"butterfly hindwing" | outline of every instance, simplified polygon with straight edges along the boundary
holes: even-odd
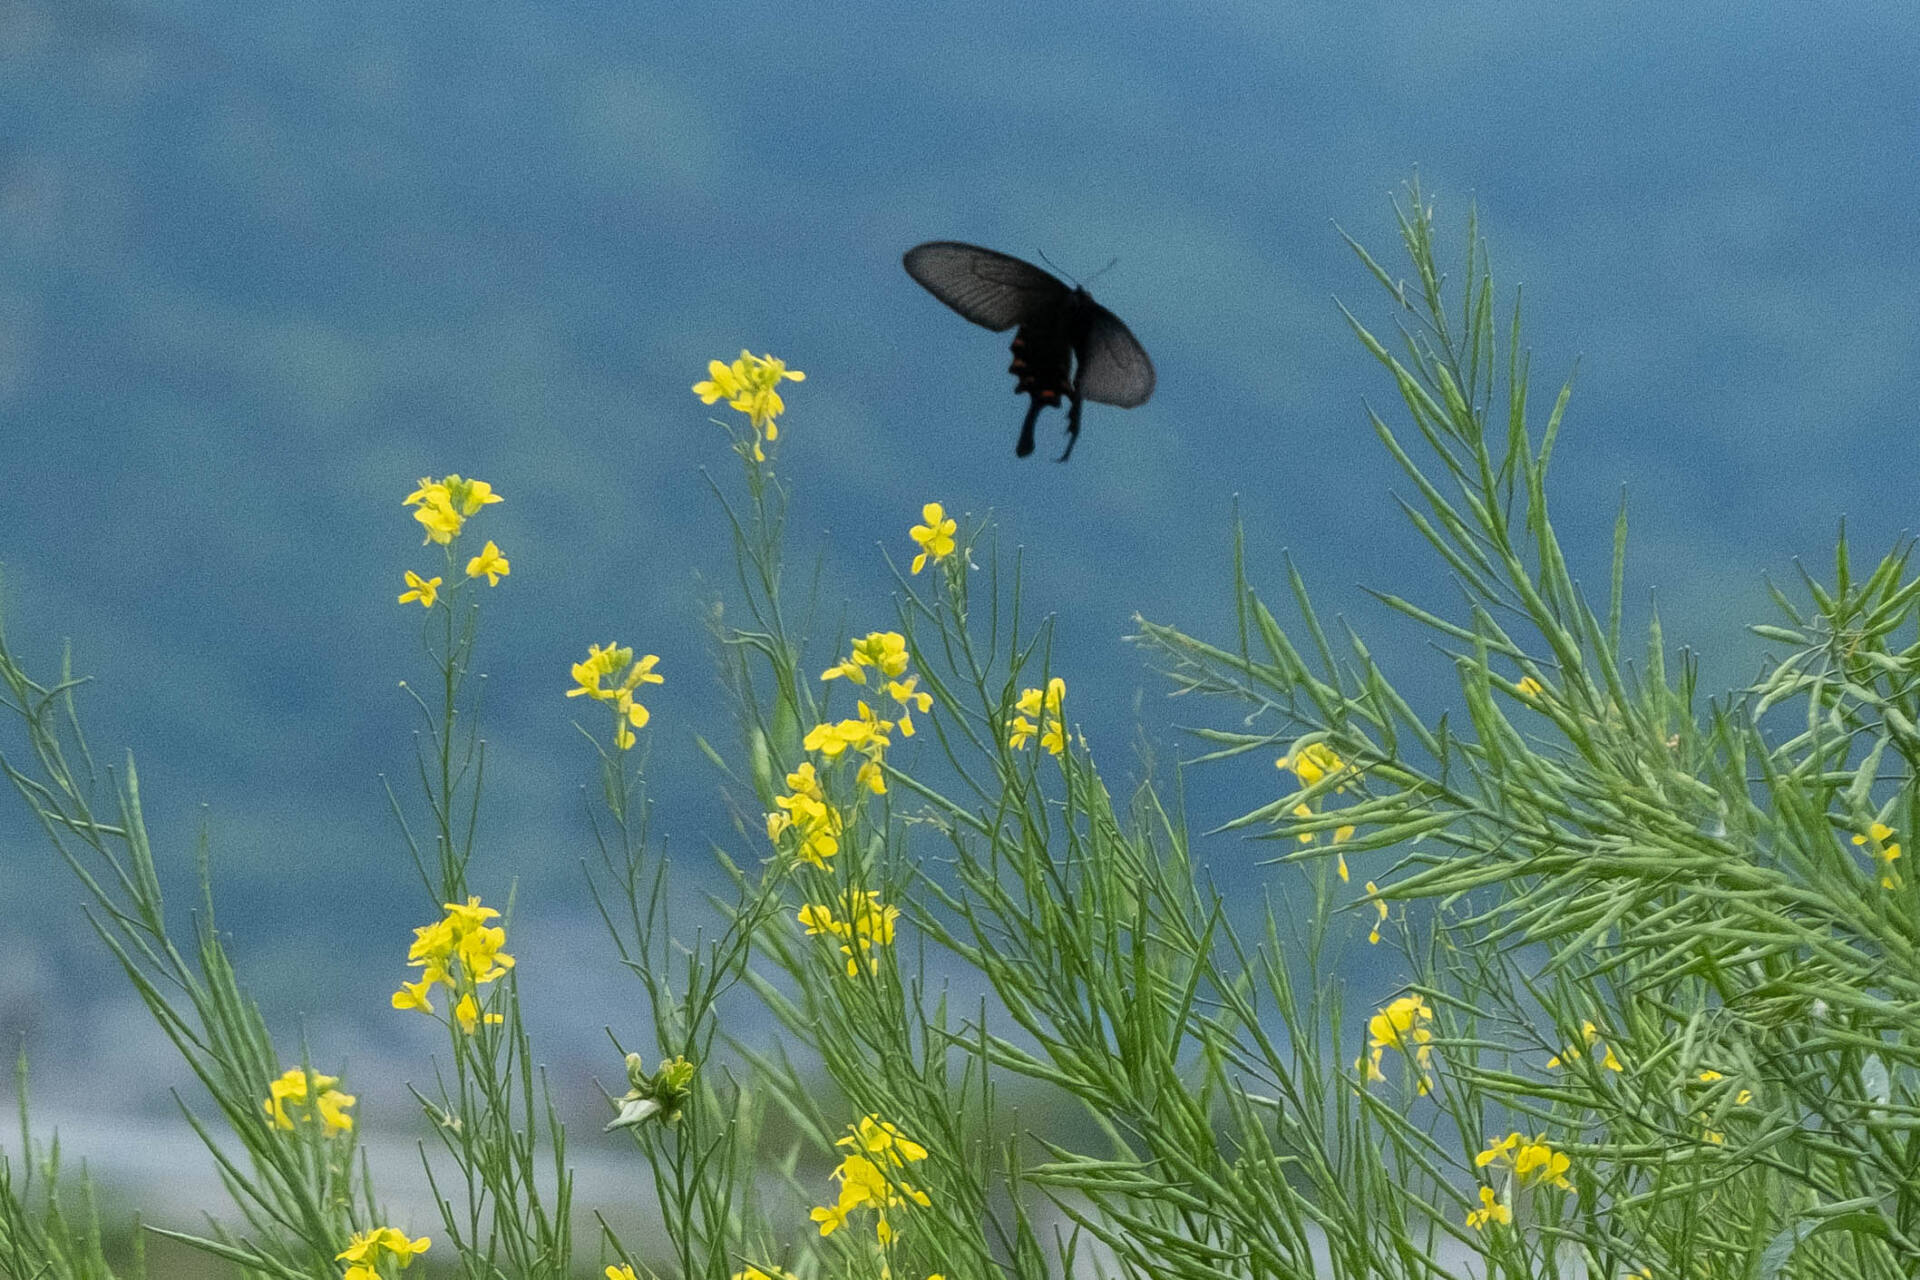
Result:
[[[911,277],[968,321],[994,331],[1003,331],[1057,310],[1070,292],[1067,286],[1053,275],[1010,255],[961,242],[935,241],[919,245],[905,253],[903,264]]]
[[[1086,336],[1079,349],[1080,367],[1077,378],[1077,390],[1087,399],[1124,408],[1136,407],[1150,399],[1157,379],[1152,363],[1143,347],[1118,317],[1089,299],[1084,304],[1088,312]]]

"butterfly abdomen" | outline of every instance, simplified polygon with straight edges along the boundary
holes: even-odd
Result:
[[[1073,351],[1071,336],[1062,325],[1049,321],[1021,326],[1011,343],[1012,360],[1008,369],[1017,379],[1015,394],[1030,394],[1046,405],[1057,405],[1071,390],[1071,363]]]

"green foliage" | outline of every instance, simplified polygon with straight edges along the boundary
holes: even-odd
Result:
[[[128,1245],[126,1261],[118,1273],[108,1260],[108,1242],[102,1231],[94,1186],[83,1165],[74,1190],[66,1188],[58,1138],[42,1151],[35,1148],[27,1122],[27,1062],[23,1052],[17,1063],[15,1077],[20,1110],[21,1155],[18,1164],[0,1155],[0,1275],[9,1280],[139,1280],[145,1273],[143,1243],[136,1219]]]
[[[916,537],[933,572],[897,573],[895,630],[825,640],[788,591],[776,387],[798,372],[747,354],[702,386],[747,417],[730,425],[745,494],[717,486],[740,573],[711,624],[737,720],[734,748],[702,740],[741,814],[712,914],[692,934],[671,916],[671,867],[652,842],[634,695],[653,660],[595,650],[573,691],[612,709],[612,743],[594,737],[590,894],[642,999],[650,1043],[612,1046],[628,1088],[605,1115],[650,1175],[666,1248],[637,1248],[597,1222],[608,1270],[709,1280],[764,1276],[1274,1279],[1285,1277],[1895,1277],[1920,1255],[1916,893],[1899,856],[1920,820],[1920,638],[1906,545],[1858,577],[1842,536],[1833,572],[1758,633],[1787,652],[1754,687],[1705,702],[1653,616],[1629,655],[1625,509],[1617,522],[1605,601],[1587,599],[1553,529],[1546,481],[1572,388],[1536,412],[1516,297],[1507,313],[1471,219],[1464,267],[1449,290],[1418,186],[1399,213],[1409,281],[1353,245],[1395,309],[1396,333],[1346,317],[1402,401],[1370,424],[1411,485],[1401,510],[1431,546],[1454,594],[1445,606],[1382,590],[1390,624],[1418,628],[1452,659],[1459,695],[1446,715],[1419,712],[1355,628],[1329,626],[1291,564],[1272,593],[1235,543],[1236,634],[1211,641],[1142,619],[1138,639],[1180,692],[1220,708],[1194,767],[1263,752],[1297,783],[1254,798],[1224,832],[1277,850],[1264,901],[1226,902],[1202,872],[1180,806],[1152,778],[1116,789],[1074,724],[1074,662],[1023,609],[1020,573],[976,522],[945,552],[939,512]],[[95,928],[213,1101],[226,1135],[191,1115],[233,1194],[235,1218],[186,1240],[254,1275],[338,1277],[351,1244],[386,1226],[346,1127],[275,1122],[269,1093],[288,1071],[214,931],[209,889],[186,951],[172,942],[133,770],[100,780],[80,738],[73,676],[37,685],[0,639],[0,669],[28,751],[6,770],[89,896]],[[581,1249],[562,1117],[534,1063],[501,930],[471,892],[484,760],[467,679],[481,633],[470,580],[421,603],[436,696],[421,699],[423,821],[393,800],[424,893],[414,983],[395,1002],[441,1020],[449,1041],[420,1102],[439,1144],[423,1167],[442,1219],[431,1263],[481,1278],[571,1275]],[[11,1278],[108,1274],[95,1227],[62,1209],[51,1155],[0,1182],[0,1268]],[[1362,934],[1397,951],[1411,981],[1397,990],[1348,993],[1340,977]],[[450,476],[416,518],[455,539],[491,490]],[[748,1009],[771,1017],[773,1041],[738,1033]],[[367,1262],[391,1276],[405,1252]]]

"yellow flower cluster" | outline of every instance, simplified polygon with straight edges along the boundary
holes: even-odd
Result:
[[[900,911],[896,906],[880,904],[878,891],[849,889],[842,895],[840,904],[842,915],[836,916],[831,906],[824,904],[803,905],[796,916],[809,936],[830,935],[841,940],[840,950],[846,958],[847,977],[858,976],[860,960],[864,959],[870,973],[878,970],[878,959],[871,954],[874,946],[891,945]]]
[[[856,702],[857,717],[833,723],[821,723],[809,731],[803,740],[805,750],[817,752],[831,762],[851,750],[866,757],[856,774],[856,782],[876,794],[884,794],[886,787],[883,766],[885,753],[891,742],[890,736],[896,722],[878,717],[865,700]]]
[[[296,1119],[308,1122],[318,1119],[328,1133],[351,1132],[354,1120],[345,1112],[357,1102],[356,1096],[343,1093],[333,1087],[339,1083],[338,1078],[309,1072],[302,1068],[291,1068],[269,1084],[269,1097],[263,1101],[263,1107],[274,1127],[283,1130],[294,1130]]]
[[[806,375],[800,371],[787,369],[783,361],[770,355],[756,356],[743,349],[739,357],[729,365],[714,359],[708,366],[709,378],[693,385],[692,391],[708,406],[724,398],[731,408],[746,415],[754,434],[750,455],[753,461],[762,462],[767,458],[761,443],[778,439],[777,419],[786,406],[777,389],[783,380],[803,381]]]
[[[353,1235],[347,1248],[336,1255],[336,1259],[349,1262],[342,1280],[380,1280],[379,1264],[383,1256],[395,1259],[400,1270],[407,1268],[415,1256],[424,1252],[430,1247],[431,1239],[425,1236],[411,1240],[397,1228],[383,1227]]]
[[[451,474],[442,479],[422,478],[415,491],[404,500],[404,505],[415,507],[414,517],[426,530],[426,541],[449,546],[462,534],[465,522],[488,505],[502,501],[487,482]],[[471,579],[485,576],[492,587],[510,573],[510,564],[493,541],[489,540],[480,554],[467,561],[466,576]],[[400,604],[416,602],[429,609],[435,605],[443,577],[426,578],[407,570],[404,575],[408,590],[397,597]]]
[[[1323,743],[1316,742],[1306,745],[1276,761],[1276,768],[1293,771],[1303,787],[1313,787],[1325,778],[1343,773],[1349,766],[1334,751]],[[1343,784],[1335,787],[1336,793],[1343,793],[1346,788]]]
[[[1044,691],[1030,687],[1023,690],[1016,703],[1016,716],[1008,725],[1009,747],[1022,750],[1028,741],[1038,734],[1041,746],[1054,756],[1062,756],[1066,747],[1063,713],[1065,686],[1063,678],[1055,677],[1050,679]]]
[[[1364,1065],[1367,1082],[1383,1081],[1387,1078],[1380,1068],[1385,1052],[1391,1049],[1406,1055],[1418,1068],[1417,1092],[1421,1095],[1429,1094],[1432,1082],[1427,1072],[1431,1064],[1434,1012],[1421,996],[1414,994],[1394,1000],[1369,1019],[1369,1057],[1355,1062],[1356,1069]]]
[[[822,870],[827,869],[827,861],[838,853],[843,826],[841,816],[826,799],[812,762],[804,762],[784,779],[789,793],[774,797],[778,811],[766,814],[768,839],[778,845],[783,834],[790,831],[795,834],[794,852],[797,858]]]
[[[407,963],[424,971],[418,981],[403,983],[390,999],[394,1008],[432,1015],[435,1011],[430,999],[433,986],[443,986],[458,997],[452,1016],[469,1036],[482,1024],[499,1024],[504,1015],[482,1011],[478,998],[479,989],[505,975],[515,964],[514,958],[501,949],[506,941],[504,928],[487,923],[500,915],[498,911],[481,905],[479,897],[470,897],[466,904],[444,904],[448,915],[434,924],[416,928]]]
[[[874,669],[876,686],[884,679],[883,689],[896,706],[896,719],[882,719],[864,699],[856,702],[857,717],[817,725],[803,738],[803,747],[831,761],[851,751],[865,757],[855,781],[876,795],[885,793],[884,757],[896,728],[903,738],[914,736],[913,711],[930,712],[933,695],[918,688],[918,677],[906,674],[909,658],[904,637],[898,632],[874,632],[854,642],[849,656],[820,674],[822,682],[842,678],[866,686],[868,668]]]
[[[911,573],[918,575],[930,559],[937,564],[953,553],[956,546],[954,535],[957,529],[957,522],[947,517],[942,504],[934,502],[925,504],[922,514],[924,524],[912,526],[909,532],[912,539],[921,549],[911,564]]]
[[[1602,1037],[1595,1023],[1590,1020],[1583,1020],[1581,1032],[1586,1048],[1590,1049],[1598,1046],[1603,1051],[1602,1064],[1605,1069],[1622,1073],[1625,1068],[1610,1045],[1601,1043]],[[1550,1058],[1546,1065],[1550,1068],[1558,1068],[1569,1062],[1580,1059],[1583,1055],[1582,1045],[1572,1045],[1562,1050],[1560,1054]]]
[[[810,1216],[825,1237],[845,1224],[851,1212],[868,1206],[877,1210],[876,1234],[882,1246],[891,1242],[895,1235],[886,1212],[913,1203],[925,1208],[931,1204],[930,1196],[899,1179],[898,1172],[909,1164],[927,1159],[927,1149],[906,1137],[897,1127],[870,1114],[851,1128],[850,1136],[839,1139],[837,1145],[850,1151],[831,1176],[841,1184],[836,1205],[813,1208]]]
[[[873,632],[852,643],[850,656],[824,671],[819,678],[823,681],[844,678],[861,685],[867,684],[866,668],[873,668],[881,677],[898,677],[905,673],[910,660],[904,636],[896,632]]]
[[[1311,743],[1275,760],[1276,768],[1293,772],[1302,787],[1312,787],[1326,778],[1343,774],[1350,766],[1324,743]],[[1337,845],[1351,839],[1357,829],[1352,825],[1340,825],[1334,830],[1333,843]],[[1350,871],[1343,852],[1337,853],[1336,869],[1342,883],[1349,883]],[[1316,810],[1302,802],[1292,810],[1293,817],[1306,818],[1314,816]],[[1301,844],[1312,844],[1315,838],[1314,832],[1302,832],[1297,838]],[[1345,793],[1345,783],[1335,786],[1335,794]]]
[[[1492,1164],[1510,1168],[1521,1186],[1528,1187],[1544,1184],[1570,1191],[1575,1189],[1566,1176],[1571,1162],[1567,1155],[1557,1151],[1541,1137],[1528,1139],[1516,1131],[1502,1139],[1491,1140],[1486,1148],[1475,1157],[1476,1168],[1485,1168]]]
[[[1868,834],[1856,834],[1851,838],[1854,846],[1869,846],[1880,873],[1880,884],[1883,889],[1890,890],[1897,889],[1902,881],[1892,864],[1901,857],[1901,845],[1891,839],[1895,834],[1891,827],[1879,822],[1875,822],[1870,825]]]
[[[586,696],[598,702],[611,703],[614,716],[616,748],[624,751],[635,744],[634,730],[645,726],[650,718],[650,711],[635,699],[634,690],[643,684],[662,684],[664,678],[652,670],[659,658],[651,653],[635,661],[632,649],[610,644],[605,647],[590,644],[588,658],[571,666],[571,673],[577,687],[567,690],[567,698]],[[610,687],[604,684],[608,679],[615,683]]]
[[[1568,1191],[1575,1189],[1566,1176],[1571,1164],[1569,1156],[1557,1151],[1541,1137],[1529,1139],[1514,1131],[1504,1139],[1490,1140],[1488,1146],[1475,1157],[1475,1167],[1482,1169],[1494,1165],[1510,1170],[1514,1182],[1523,1188],[1545,1185]],[[1489,1222],[1510,1223],[1512,1218],[1511,1206],[1499,1200],[1492,1188],[1481,1186],[1478,1191],[1481,1207],[1466,1214],[1467,1226],[1482,1230]]]

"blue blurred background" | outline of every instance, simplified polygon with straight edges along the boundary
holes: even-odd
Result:
[[[490,778],[479,882],[492,899],[520,881],[514,949],[555,1080],[582,1098],[618,1072],[600,1028],[639,1033],[638,987],[617,973],[580,879],[589,757],[561,695],[588,642],[616,639],[662,655],[652,740],[657,822],[696,891],[712,840],[748,857],[691,735],[728,736],[700,611],[728,582],[731,552],[699,472],[734,464],[689,388],[711,357],[769,350],[807,372],[782,425],[798,564],[821,556],[825,622],[864,631],[892,617],[879,543],[900,560],[921,502],[997,516],[1004,544],[1024,546],[1031,599],[1060,619],[1056,666],[1107,769],[1124,776],[1141,731],[1168,759],[1188,750],[1174,727],[1214,713],[1175,703],[1124,637],[1135,612],[1225,638],[1232,495],[1246,519],[1256,579],[1281,594],[1280,551],[1436,703],[1427,639],[1388,618],[1359,584],[1445,604],[1451,588],[1390,502],[1396,478],[1363,419],[1394,392],[1347,332],[1333,299],[1390,326],[1385,300],[1339,239],[1336,222],[1397,266],[1390,198],[1416,167],[1452,229],[1475,199],[1504,285],[1524,284],[1541,404],[1580,360],[1554,491],[1562,537],[1597,590],[1621,488],[1631,500],[1634,598],[1658,600],[1673,642],[1704,647],[1710,688],[1744,681],[1758,653],[1739,626],[1767,615],[1762,579],[1824,554],[1842,514],[1862,551],[1879,551],[1907,526],[1920,362],[1915,231],[1920,21],[1911,5],[1383,3],[860,6],[0,0],[0,561],[13,643],[47,672],[71,636],[95,747],[136,752],[161,853],[184,891],[197,832],[210,832],[223,922],[278,1031],[308,1034],[317,1064],[349,1063],[369,1114],[408,1115],[401,1080],[427,1078],[425,1027],[386,1008],[422,907],[377,778],[408,773],[414,722],[395,682],[423,674],[416,618],[394,606],[402,568],[426,566],[401,498],[424,473],[482,476],[508,499],[485,516],[514,572],[487,600]],[[182,1073],[86,929],[72,882],[13,801],[0,808],[0,1042],[26,1042],[49,1116],[114,1128],[166,1114]],[[1022,463],[1003,339],[960,322],[899,270],[901,250],[929,237],[970,240],[1100,277],[1095,290],[1154,354],[1159,393],[1131,413],[1091,405],[1074,462],[1057,467],[1058,414]],[[1264,757],[1189,779],[1197,828],[1267,799],[1278,780]],[[1205,844],[1210,870],[1230,890],[1270,880],[1266,845]]]

